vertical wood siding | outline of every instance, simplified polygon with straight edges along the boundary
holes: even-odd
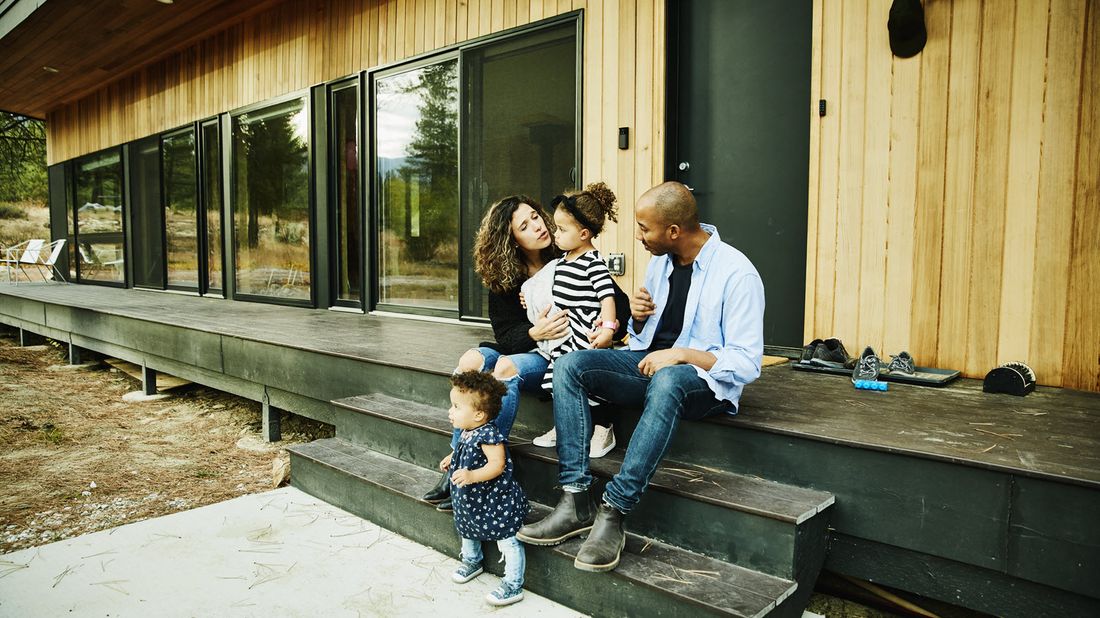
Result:
[[[961,369],[969,376],[981,377],[996,364],[1024,360],[1036,370],[1040,383],[1100,391],[1100,57],[1100,3],[1090,0],[964,0],[925,3],[929,43],[914,59],[896,59],[890,52],[886,27],[890,3],[883,0],[816,0],[814,30],[813,99],[826,98],[829,112],[824,119],[811,112],[810,218],[805,338],[838,336],[855,352],[870,344],[882,355],[909,349],[920,364]]]
[[[663,178],[664,94],[664,1],[658,0],[395,0],[368,2],[354,0],[303,0],[286,2],[105,86],[95,93],[51,111],[47,117],[49,161],[55,163],[317,84],[462,42],[583,8],[583,182],[603,180],[620,196],[620,224],[597,239],[602,251],[627,253],[628,274],[620,283],[628,290],[643,272],[649,256],[633,239],[633,204],[636,196]],[[623,126],[631,128],[631,148],[617,149],[617,129]]]

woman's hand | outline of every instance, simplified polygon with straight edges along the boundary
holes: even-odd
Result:
[[[566,310],[561,310],[549,316],[549,313],[552,306],[548,305],[539,315],[532,327],[529,330],[529,335],[534,341],[550,340],[559,338],[568,334],[569,330],[568,318]]]

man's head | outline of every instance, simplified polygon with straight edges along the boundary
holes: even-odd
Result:
[[[450,394],[451,406],[448,412],[449,418],[453,426],[460,429],[473,429],[495,419],[500,412],[502,399],[506,391],[504,384],[488,373],[472,370],[456,374],[451,377],[452,388]]]
[[[636,237],[651,254],[660,255],[676,251],[685,237],[692,235],[700,229],[696,203],[693,195],[682,183],[669,181],[647,190],[638,200],[635,211],[636,227]]]

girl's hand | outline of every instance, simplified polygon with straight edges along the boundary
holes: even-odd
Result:
[[[602,349],[611,347],[614,333],[610,329],[602,328],[598,328],[589,334],[589,340],[593,349]]]
[[[552,315],[548,315],[552,306],[547,306],[539,315],[532,327],[529,330],[529,334],[532,339],[536,341],[556,339],[567,335],[569,331],[567,312],[563,310],[558,311]]]
[[[450,478],[456,487],[463,487],[473,483],[474,481],[470,478],[471,474],[468,469],[463,468],[455,471]]]
[[[454,452],[450,453],[440,460],[439,465],[439,471],[444,472],[449,469],[453,453]]]

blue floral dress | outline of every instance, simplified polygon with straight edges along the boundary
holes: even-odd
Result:
[[[529,509],[528,501],[521,487],[513,478],[513,464],[510,454],[506,449],[505,469],[501,475],[489,481],[458,487],[452,481],[451,488],[455,526],[461,538],[489,541],[496,541],[513,537],[522,526]],[[488,460],[481,448],[482,444],[505,444],[505,439],[495,424],[487,423],[480,427],[462,432],[460,441],[452,459],[451,473],[462,468],[473,470],[485,466]]]

